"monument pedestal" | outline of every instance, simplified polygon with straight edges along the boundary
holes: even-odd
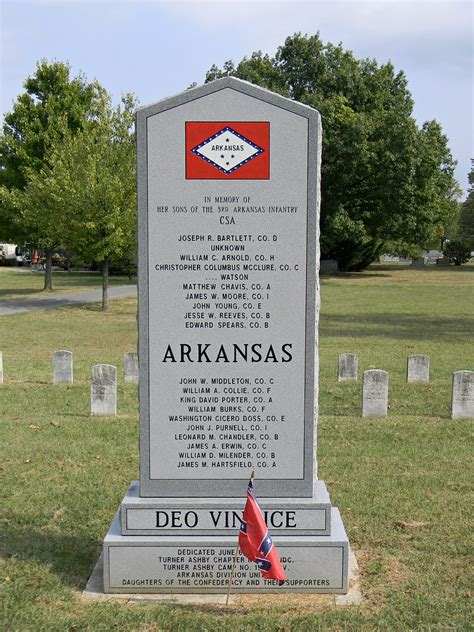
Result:
[[[140,109],[137,113],[138,251],[139,311],[140,484],[132,483],[104,543],[104,591],[110,593],[225,593],[229,585],[249,476],[255,470],[255,492],[288,580],[282,587],[263,579],[256,564],[239,556],[232,592],[268,592],[347,593],[349,545],[338,510],[332,507],[324,482],[317,480],[316,438],[318,389],[319,235],[321,124],[318,111],[230,76]],[[263,537],[258,554],[266,556],[263,545],[269,541]]]
[[[238,536],[238,527],[229,535],[221,535],[218,529],[208,531],[206,535],[183,533],[176,535],[123,535],[120,517],[127,513],[127,497],[116,516],[104,541],[103,553],[104,563],[104,593],[225,593],[228,588]],[[277,582],[263,579],[256,565],[239,554],[232,589],[232,593],[253,593],[281,591],[287,592],[348,593],[349,544],[338,509],[334,507],[330,511],[331,534],[322,536],[294,534],[282,535],[274,530],[273,540],[288,578],[287,582],[280,587]]]

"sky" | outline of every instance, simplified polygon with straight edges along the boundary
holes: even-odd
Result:
[[[391,61],[397,69],[405,72],[415,103],[414,115],[420,125],[427,120],[436,119],[441,123],[458,166],[455,174],[464,191],[473,155],[473,2],[456,0],[375,0],[362,2],[358,0],[315,0],[311,2],[262,0],[245,1],[225,0],[206,2],[199,0],[164,2],[157,0],[0,0],[1,70],[1,114],[10,111],[26,77],[34,73],[37,59],[69,61],[74,75],[82,71],[89,80],[96,79],[118,100],[123,93],[132,91],[143,106],[186,89],[192,82],[203,83],[206,73],[213,63],[220,67],[228,58],[237,62],[257,50],[273,55],[288,35],[298,32],[312,34],[319,31],[323,42],[341,43],[359,58],[374,58],[380,63]]]

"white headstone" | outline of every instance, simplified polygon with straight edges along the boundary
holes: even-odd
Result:
[[[73,384],[73,353],[65,350],[59,350],[52,353],[52,378],[53,384]]]
[[[116,415],[117,409],[116,403],[117,401],[117,391],[116,366],[103,364],[92,366],[91,399],[91,415]]]
[[[465,418],[470,419],[474,419],[474,371],[459,371],[453,372],[452,391],[452,398],[451,415],[452,419],[461,419]]]
[[[351,353],[339,353],[338,377],[338,381],[356,381],[358,374],[358,358],[357,354]]]
[[[138,383],[139,379],[139,375],[138,354],[133,352],[125,352],[124,355],[124,381]]]
[[[389,373],[383,370],[374,369],[365,371],[363,375],[363,390],[362,417],[386,417],[388,404],[388,387]]]
[[[409,355],[407,361],[407,382],[429,382],[430,357],[425,355]]]

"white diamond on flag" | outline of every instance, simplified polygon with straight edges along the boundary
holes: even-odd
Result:
[[[239,168],[265,151],[257,145],[229,127],[225,127],[218,132],[195,147],[191,151],[195,154],[221,171],[228,174]]]

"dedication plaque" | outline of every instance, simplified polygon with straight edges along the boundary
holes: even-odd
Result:
[[[332,506],[324,482],[317,480],[316,449],[319,288],[319,197],[321,133],[320,115],[311,108],[229,76],[140,109],[137,114],[138,193],[140,467],[140,482],[132,482],[104,543],[104,588],[106,592],[225,592],[231,572],[231,551],[236,546],[249,476],[255,470],[255,490],[289,579],[284,591],[347,592],[349,543],[338,510]],[[275,590],[274,582],[261,579],[257,568],[241,559],[235,590],[250,592]]]

